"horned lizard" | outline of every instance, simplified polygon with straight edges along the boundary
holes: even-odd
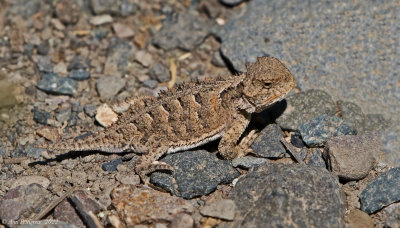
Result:
[[[165,154],[194,148],[221,137],[218,147],[219,154],[227,160],[246,155],[249,151],[249,147],[257,135],[253,129],[247,136],[242,137],[253,113],[262,111],[272,104],[282,99],[296,84],[295,80],[291,73],[278,59],[270,57],[259,57],[256,63],[247,63],[247,72],[216,80],[196,83],[190,82],[162,93],[157,98],[147,97],[130,98],[114,107],[115,111],[121,113],[117,122],[102,131],[82,139],[62,141],[54,144],[46,143],[43,147],[53,152],[68,151],[98,151],[116,153],[131,151],[142,154],[136,165],[135,170],[143,181],[148,181],[148,174],[157,170],[169,170],[174,171],[172,167],[165,163],[156,161]]]

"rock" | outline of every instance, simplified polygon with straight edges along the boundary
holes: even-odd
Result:
[[[170,75],[169,70],[164,67],[161,63],[158,63],[156,64],[150,68],[149,73],[148,73],[151,78],[155,80],[157,80],[162,83],[170,80]]]
[[[143,50],[140,50],[135,53],[135,57],[136,61],[137,61],[142,65],[146,67],[149,67],[153,62],[152,55],[149,53]]]
[[[309,90],[302,92],[296,93],[289,96],[286,99],[287,106],[283,113],[276,119],[277,124],[282,128],[295,131],[298,130],[301,125],[311,120],[324,114],[335,115],[335,105],[331,97],[326,92],[319,90]]]
[[[77,212],[83,220],[86,225],[87,223],[90,227],[91,226],[98,223],[98,221],[96,217],[95,219],[91,216],[98,214],[102,208],[101,207],[99,203],[94,199],[94,197],[82,190],[75,190],[71,195],[69,198]]]
[[[127,174],[123,175],[119,175],[117,174],[116,178],[118,178],[116,179],[122,183],[122,184],[129,185],[139,185],[140,183],[140,177],[137,175],[133,174],[125,175]]]
[[[59,137],[59,135],[57,129],[52,127],[42,126],[44,127],[40,127],[36,132],[38,135],[43,137],[47,139],[48,140],[55,142],[58,141]]]
[[[116,159],[114,160],[113,160],[109,162],[102,164],[102,168],[104,171],[111,172],[117,171],[117,167],[119,164],[123,164],[123,161],[120,159]]]
[[[285,149],[280,141],[280,140],[284,135],[284,134],[277,124],[270,124],[265,127],[260,133],[260,135],[256,138],[251,146],[251,147],[258,155],[262,157],[273,158],[277,158],[282,157],[286,153],[286,149]]]
[[[49,43],[46,39],[46,41],[44,41],[38,46],[37,47],[37,53],[40,55],[47,55],[49,50]]]
[[[232,165],[235,167],[237,167],[245,169],[249,169],[253,167],[256,167],[260,165],[268,162],[268,160],[264,158],[260,158],[249,156],[244,156],[246,157],[241,157],[233,159],[232,161]]]
[[[39,56],[37,61],[36,64],[37,67],[40,72],[50,73],[53,72],[53,68],[52,64],[47,56]]]
[[[89,72],[84,69],[76,69],[78,70],[73,70],[69,72],[68,77],[75,80],[79,80],[80,81],[85,80],[90,78],[90,72]]]
[[[226,67],[226,65],[224,61],[221,56],[220,52],[215,52],[213,55],[213,57],[211,61],[212,64],[218,67]]]
[[[197,151],[188,151],[181,153],[171,154],[166,156],[160,160],[174,167],[175,171],[172,175],[164,173],[156,172],[151,175],[150,182],[162,188],[175,195],[188,199],[208,194],[214,191],[219,183],[229,183],[241,174],[237,170],[233,168],[230,161],[218,159],[215,155],[203,150],[199,150]]]
[[[75,0],[63,0],[58,2],[57,2],[55,6],[55,11],[57,16],[59,20],[66,24],[74,24],[78,22],[80,15],[80,8],[78,4]]]
[[[66,222],[80,227],[84,227],[85,226],[82,220],[78,214],[75,209],[71,204],[68,199],[65,199],[62,201],[55,207],[53,215],[54,215],[54,219]]]
[[[335,136],[348,135],[353,135],[357,133],[356,130],[342,119],[335,116],[329,116],[325,114],[321,116],[311,120],[300,126],[299,130],[304,142],[309,146],[313,146],[320,145],[328,139]]]
[[[133,30],[128,26],[121,23],[113,23],[112,27],[117,37],[122,38],[126,38],[133,37],[135,34]]]
[[[105,15],[95,16],[90,19],[90,23],[95,26],[103,25],[104,24],[111,23],[113,22],[113,18],[109,15],[107,14],[103,14]]]
[[[50,117],[50,113],[48,112],[43,112],[39,111],[39,109],[35,106],[33,110],[33,120],[38,123],[45,125],[47,124],[47,121]]]
[[[397,57],[400,44],[399,33],[397,29],[398,21],[398,7],[395,1],[379,1],[372,10],[370,3],[365,1],[357,1],[352,4],[345,2],[334,2],[326,1],[315,4],[308,1],[274,1],[252,0],[239,9],[234,17],[224,25],[224,29],[218,29],[221,40],[221,50],[223,54],[232,64],[236,70],[245,70],[245,62],[255,61],[256,56],[272,56],[282,60],[296,78],[299,87],[303,90],[318,88],[328,93],[337,100],[350,100],[360,106],[365,114],[372,113],[382,114],[386,118],[390,118],[393,126],[381,133],[384,144],[384,149],[389,158],[386,162],[393,166],[399,166],[400,162],[400,94],[398,86],[394,86],[399,82]],[[383,45],[387,51],[382,52]],[[285,127],[278,123],[283,129]]]
[[[128,0],[122,0],[120,7],[120,15],[124,17],[127,16],[134,15],[136,13],[137,9],[136,5],[135,5]]]
[[[68,65],[67,69],[68,71],[79,70],[86,70],[90,69],[91,61],[87,58],[81,55],[76,55],[70,62]]]
[[[111,100],[117,95],[119,91],[121,91],[124,87],[126,83],[126,80],[118,77],[110,76],[104,76],[96,80],[96,88],[99,95],[101,99],[105,101],[107,100]]]
[[[166,18],[163,22],[162,28],[154,35],[153,43],[158,46],[166,50],[170,50],[176,48],[180,48],[184,50],[189,51],[200,45],[209,33],[210,28],[205,21],[201,20],[199,14],[192,10],[190,10],[184,13],[177,13],[170,16]]]
[[[194,219],[189,215],[185,213],[181,213],[174,217],[174,218],[171,222],[170,226],[168,227],[173,228],[191,228],[195,227]]]
[[[372,131],[381,132],[389,128],[391,124],[389,120],[383,117],[383,115],[379,114],[367,114],[366,116],[364,130],[367,131]]]
[[[348,223],[351,228],[375,228],[373,220],[371,219],[369,215],[362,211],[357,209],[354,209],[350,211],[350,212],[347,216]]]
[[[306,146],[301,138],[302,137],[298,134],[292,134],[290,138],[290,141],[292,145],[298,148],[304,148]]]
[[[18,15],[22,16],[26,19],[30,18],[32,16],[37,13],[40,9],[41,5],[41,1],[39,0],[18,0],[20,1],[15,1],[13,5],[9,11],[9,13]]]
[[[71,117],[72,111],[71,113],[71,108],[67,107],[67,108],[59,110],[59,111],[55,116],[57,121],[62,124],[70,119]]]
[[[46,177],[40,176],[22,176],[18,178],[12,183],[10,188],[12,189],[19,186],[26,186],[35,183],[41,185],[45,190],[49,186],[50,182]]]
[[[234,201],[229,199],[222,199],[205,206],[200,210],[200,212],[203,216],[207,216],[211,217],[220,218],[220,219],[232,221],[235,217],[236,206]]]
[[[369,172],[372,168],[376,157],[383,153],[382,150],[382,145],[377,134],[369,133],[364,135],[347,135],[330,138],[326,143],[327,157],[327,162],[330,170],[344,180],[359,180],[367,176]]]
[[[44,73],[46,74],[42,74],[41,80],[36,84],[39,89],[49,93],[74,96],[77,92],[78,87],[79,85],[77,81],[68,78],[60,77],[57,74],[53,73]]]
[[[240,216],[236,216],[233,222],[221,224],[221,227],[264,227],[266,223],[270,227],[344,227],[345,205],[345,195],[341,189],[337,178],[328,171],[323,169],[297,164],[288,165],[278,164],[268,164],[257,167],[254,171],[250,171],[242,178],[237,183],[230,193],[229,198],[235,201]]]
[[[154,80],[147,80],[143,82],[143,85],[151,89],[155,89],[158,85],[158,82]]]
[[[3,198],[0,202],[0,219],[2,219],[2,223],[6,223],[11,224],[13,220],[14,223],[21,219],[28,219],[33,213],[37,213],[46,207],[50,201],[50,193],[44,188],[38,184],[34,183],[29,185],[21,185],[17,187],[11,189],[5,194]]]
[[[123,185],[114,189],[111,193],[113,207],[115,208],[120,216],[126,223],[127,227],[132,227],[137,224],[144,223],[150,223],[158,221],[172,221],[175,216],[181,213],[192,213],[194,209],[192,205],[186,201],[180,198],[148,188],[142,187],[136,187],[131,185],[127,186]]]
[[[106,104],[102,104],[104,105],[99,106],[96,111],[96,117],[95,117],[98,122],[99,123],[103,126],[106,127],[110,126],[115,122],[118,120],[118,115]]]
[[[132,48],[131,44],[127,41],[123,39],[117,38],[111,38],[109,44],[107,51],[107,57],[104,69],[104,74],[109,74],[114,75],[117,71],[122,74],[124,74],[129,71],[130,61],[131,56],[132,58]]]
[[[84,112],[90,117],[94,117],[96,113],[96,109],[97,109],[96,105],[86,105],[84,108]]]
[[[98,15],[101,14],[113,14],[115,15],[119,13],[119,10],[120,0],[90,0],[90,5],[94,13]]]
[[[239,4],[243,2],[245,0],[220,0],[220,2],[226,5],[230,6],[234,6]]]
[[[391,169],[375,179],[364,189],[360,195],[361,210],[362,210],[369,214],[373,213],[390,204],[396,202],[400,201],[400,191],[397,190],[400,189],[400,167],[396,167]]]
[[[365,120],[365,116],[360,107],[354,103],[350,102],[339,101],[341,112],[341,118],[342,118],[348,122],[351,126],[357,130],[358,134],[362,134],[364,131]]]
[[[326,169],[326,164],[322,156],[322,153],[320,149],[318,148],[311,148],[311,153],[308,153],[304,161],[307,165],[312,166],[318,167]]]
[[[400,203],[394,203],[383,209],[385,213],[387,216],[385,221],[385,225],[384,227],[392,228],[396,227],[400,227]]]

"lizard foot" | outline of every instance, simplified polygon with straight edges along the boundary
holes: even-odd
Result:
[[[149,184],[150,179],[147,175],[153,172],[160,170],[164,170],[174,172],[174,168],[170,165],[164,162],[155,161],[149,164],[138,164],[136,168],[135,169],[136,173],[137,173],[144,184]]]

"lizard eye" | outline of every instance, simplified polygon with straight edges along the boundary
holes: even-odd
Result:
[[[273,84],[270,82],[264,82],[264,86],[267,87],[269,87]]]

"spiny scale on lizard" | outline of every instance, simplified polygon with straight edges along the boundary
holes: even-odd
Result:
[[[239,142],[251,118],[251,113],[259,112],[283,98],[295,85],[294,78],[288,69],[276,58],[268,57],[259,57],[256,63],[247,63],[247,73],[232,76],[209,81],[185,83],[177,87],[161,93],[158,98],[148,97],[130,98],[114,107],[115,112],[120,113],[118,121],[108,128],[85,138],[76,140],[68,140],[53,144],[46,144],[44,147],[52,151],[60,152],[71,151],[86,151],[93,150],[114,153],[132,151],[143,154],[136,165],[135,171],[143,180],[147,180],[147,174],[159,169],[174,170],[169,165],[156,161],[164,154],[193,148],[218,138],[222,138],[218,146],[219,152],[224,158],[229,159],[244,155],[248,152],[248,148],[255,138],[256,134],[252,131]]]

